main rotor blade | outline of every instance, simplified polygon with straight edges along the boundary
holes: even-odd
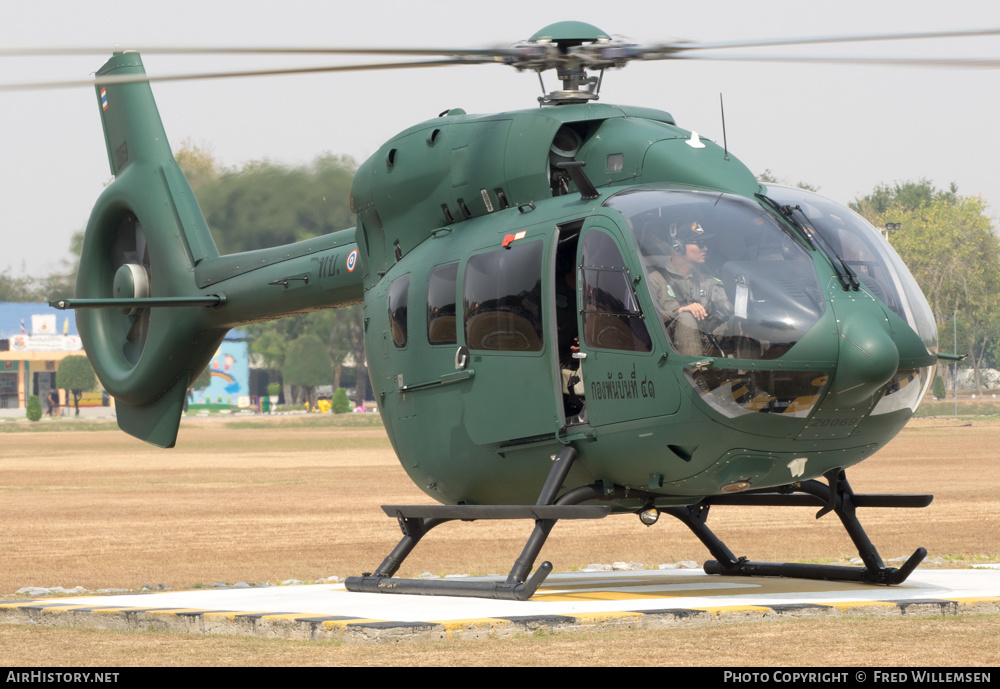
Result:
[[[675,55],[665,59],[696,61],[776,62],[832,64],[858,64],[909,67],[916,66],[950,68],[982,68],[987,69],[1000,68],[1000,58],[918,58],[842,57],[810,57],[738,55],[729,56],[718,55]]]
[[[681,42],[659,46],[639,46],[639,51],[654,53],[659,49],[665,53],[663,58],[643,56],[649,59],[668,59],[678,51],[764,47],[834,43],[876,42],[881,41],[972,37],[1000,35],[1000,28],[936,31],[888,34],[850,35],[819,37],[788,38],[710,42]]]
[[[88,80],[73,80],[46,82],[33,82],[10,84],[0,84],[0,91],[26,90],[108,85],[147,82],[159,82],[242,77],[361,71],[405,69],[491,63],[494,59],[455,58],[450,59],[423,61],[349,65],[225,71],[164,75],[111,75]]]
[[[502,58],[517,58],[520,54],[516,47],[465,48],[371,47],[346,48],[314,46],[149,46],[129,48],[129,50],[142,53],[184,55],[237,54],[294,55],[298,54],[339,55],[383,55]],[[986,28],[900,33],[863,34],[706,42],[690,42],[686,41],[638,46],[641,50],[652,54],[661,51],[668,55],[679,51],[760,47],[830,43],[841,43],[969,37],[1000,35],[1000,28]],[[0,47],[0,57],[105,54],[123,50],[122,46],[108,47]]]
[[[407,48],[344,48],[322,47],[286,47],[212,46],[204,47],[182,46],[151,46],[127,48],[128,52],[138,52],[144,54],[188,55],[226,55],[231,54],[300,55],[310,54],[327,55],[387,55],[410,56],[471,57],[493,58],[514,57],[518,55],[517,49],[500,47],[475,49]],[[0,47],[0,57],[33,56],[37,57],[67,55],[107,54],[124,51],[122,45],[113,47]]]
[[[553,48],[545,44],[523,44],[511,48],[460,49],[404,48],[248,47],[185,47],[173,46],[151,47],[138,52],[169,54],[287,54],[443,56],[440,60],[327,66],[223,71],[151,76],[133,75],[121,76],[109,75],[98,79],[0,84],[0,91],[58,88],[141,82],[151,82],[336,72],[406,69],[496,62],[516,67],[543,70],[557,67],[565,57],[541,54]],[[702,55],[699,51],[832,43],[847,43],[991,36],[1000,34],[999,28],[901,33],[729,41],[700,43],[679,41],[675,43],[648,46],[613,43],[585,46],[582,53],[593,52],[597,58],[620,66],[626,62],[637,59],[653,60],[694,59],[734,61],[798,62],[989,68],[997,66],[994,59],[955,59],[846,57],[842,58],[738,55],[728,56]],[[8,56],[107,53],[107,48],[0,48],[0,57]]]

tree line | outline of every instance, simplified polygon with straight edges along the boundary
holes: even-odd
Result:
[[[889,185],[879,185],[869,194],[848,205],[879,229],[888,223],[899,224],[900,229],[889,233],[889,241],[916,279],[930,304],[939,333],[939,350],[946,352],[954,351],[968,356],[963,365],[972,369],[977,392],[983,392],[982,372],[988,368],[997,368],[1000,357],[1000,243],[986,201],[980,196],[962,196],[954,183],[946,190],[938,189],[927,179]],[[948,375],[947,367],[941,367],[942,373]]]

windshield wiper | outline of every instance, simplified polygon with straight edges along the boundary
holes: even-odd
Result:
[[[837,252],[817,228],[804,225],[795,216],[796,210],[808,223],[808,219],[799,205],[793,206],[780,204],[766,195],[757,193],[755,196],[780,215],[801,232],[813,249],[821,251],[829,260],[845,292],[853,289],[858,292],[860,283],[855,272]]]

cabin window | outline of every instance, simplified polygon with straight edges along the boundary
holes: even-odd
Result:
[[[390,329],[393,342],[397,349],[405,348],[407,341],[407,297],[410,281],[410,275],[405,275],[393,281],[389,288],[388,299],[388,310]]]
[[[584,342],[590,347],[641,352],[651,352],[651,339],[643,319],[643,315],[633,292],[629,273],[619,250],[613,239],[604,232],[595,230],[586,234],[583,240],[581,269],[583,278],[583,322]]]
[[[525,242],[517,241],[504,248],[471,256],[466,265],[464,280],[464,323],[466,343],[471,350],[541,351],[543,342],[541,291],[541,276],[543,245],[541,241]]]
[[[428,342],[433,345],[450,344],[457,344],[456,323],[456,295],[457,263],[451,263],[433,268],[428,280],[427,295],[427,330]]]

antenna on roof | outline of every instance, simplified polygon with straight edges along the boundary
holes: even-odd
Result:
[[[728,154],[728,150],[726,136],[723,96],[723,95],[720,91],[720,107],[722,122],[722,127],[724,146],[724,159],[729,161]]]

